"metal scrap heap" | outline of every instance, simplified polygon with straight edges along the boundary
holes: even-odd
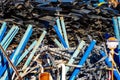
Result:
[[[63,0],[1,0],[0,3],[0,61],[0,80],[120,80],[120,43],[119,45],[120,37],[120,5],[119,1],[115,0],[111,0],[107,1],[103,0]]]

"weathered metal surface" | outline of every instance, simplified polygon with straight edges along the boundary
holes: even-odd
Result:
[[[82,79],[91,80],[106,80],[112,76],[107,73],[111,70],[111,63],[109,60],[109,49],[105,48],[106,44],[106,39],[110,37],[115,35],[119,42],[119,7],[118,3],[117,9],[110,3],[106,1],[102,0],[93,0],[89,1],[85,0],[81,1],[77,0],[66,0],[64,3],[64,0],[13,0],[4,0],[0,2],[0,21],[1,25],[0,36],[1,45],[6,52],[8,52],[7,57],[8,55],[14,65],[17,69],[23,79],[38,79],[39,74],[41,74],[45,72],[50,73],[53,80],[61,80],[59,79],[67,80],[71,79],[76,80]],[[0,58],[0,62],[2,62],[0,68],[0,80],[17,79],[12,69],[9,65],[8,60],[6,60],[6,56],[2,55],[1,51]],[[120,69],[119,62],[119,51],[120,50],[115,49],[115,54],[114,63],[115,64],[114,69],[114,78],[119,80],[119,67]],[[91,54],[87,53],[87,49],[89,48],[89,43],[95,39],[98,43],[90,50]],[[42,38],[39,41],[38,39],[40,34],[43,34]],[[28,27],[29,29],[27,33],[25,32]],[[21,41],[21,36],[25,36]],[[46,30],[45,34],[41,33]],[[86,53],[86,57],[82,57]],[[32,27],[28,26],[30,23]],[[15,25],[14,28],[10,26]],[[103,52],[100,52],[102,48]],[[104,54],[104,50],[107,55]],[[117,48],[119,49],[119,44]],[[38,40],[37,44],[36,40]],[[73,75],[75,72],[75,76]],[[28,41],[29,38],[29,43]]]

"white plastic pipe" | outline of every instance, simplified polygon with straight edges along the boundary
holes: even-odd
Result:
[[[58,68],[62,68],[62,75],[61,80],[66,80],[65,67],[66,66],[62,63],[58,65]]]

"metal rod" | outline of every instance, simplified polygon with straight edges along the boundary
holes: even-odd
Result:
[[[66,63],[72,65],[75,60],[74,58],[77,57],[80,51],[83,47],[85,45],[85,41],[82,40],[78,46],[78,47],[73,54],[70,59],[68,63]],[[69,67],[67,65],[66,70],[66,74],[69,70]]]
[[[79,68],[83,67],[80,65],[69,64],[64,64],[67,66]]]
[[[67,35],[66,29],[64,21],[64,18],[62,17],[60,17],[62,28],[65,41],[69,49],[69,45]]]
[[[114,28],[115,30],[114,32],[115,32],[116,35],[116,37],[120,41],[120,17],[118,17],[118,32],[115,32],[117,30]],[[120,51],[118,50],[118,54],[119,54],[118,56],[119,56],[119,63],[118,64],[120,64]],[[120,49],[120,44],[118,45],[118,49]],[[115,27],[116,24],[114,26]],[[117,26],[116,27],[117,27]],[[119,32],[119,33],[118,32]],[[119,35],[119,36],[118,36]],[[120,67],[120,66],[119,67]]]
[[[9,45],[12,41],[15,36],[18,32],[19,28],[17,26],[15,31],[14,29],[14,31],[11,35],[3,46],[4,48],[5,51]],[[5,64],[6,61],[7,60],[3,58]]]
[[[59,31],[57,26],[55,25],[54,24],[54,29],[56,32],[61,42],[65,48],[69,48],[68,47],[65,41]]]
[[[61,67],[62,69],[62,73],[61,71],[62,76],[60,80],[66,80],[65,69],[65,65],[62,63],[58,65],[58,69],[59,68]]]
[[[0,30],[0,42],[1,42],[5,33],[7,28],[6,23],[7,22],[3,22],[2,26]]]
[[[61,36],[62,34],[62,29],[61,31],[60,21],[59,17],[57,17],[56,22],[58,27],[58,31],[59,29]]]
[[[5,37],[3,39],[1,43],[0,43],[4,50],[6,50],[6,49],[8,46],[5,47],[5,43],[6,43],[13,32],[15,31],[16,27],[14,25],[9,31]],[[0,57],[0,66],[1,68],[3,64],[2,63],[3,57],[1,52],[0,51],[1,56]],[[4,60],[5,60],[5,59],[4,58]]]
[[[25,50],[25,51],[20,57],[18,60],[17,65],[16,63],[16,67],[25,57],[33,48],[37,42],[36,39],[30,46],[29,48]]]
[[[120,17],[117,17],[118,27],[120,31]]]
[[[7,59],[6,62],[4,66],[0,67],[0,72],[1,70],[0,75],[1,78],[3,76],[3,74],[8,67],[6,63],[7,63]]]
[[[9,31],[0,44],[2,45],[0,46],[3,46],[7,40],[11,35],[12,33],[16,28],[14,25]],[[4,48],[5,47],[3,47],[3,48]]]
[[[63,48],[63,46],[56,38],[52,41],[54,41],[58,47]]]
[[[113,25],[114,28],[114,31],[115,35],[119,42],[120,39],[119,38],[120,35],[118,26],[117,19],[118,18],[114,17],[112,18],[113,22],[114,27]]]
[[[13,53],[13,56],[11,61],[12,61],[14,65],[15,63],[16,65],[17,61],[21,55],[21,54],[27,43],[32,33],[32,25],[29,25],[24,35],[17,48],[15,51],[15,53]],[[6,80],[7,76],[8,78],[8,74],[7,69],[2,77],[3,80]],[[12,70],[10,69],[11,74],[12,72]]]
[[[59,51],[73,51],[77,48],[76,47],[64,48],[65,47],[61,48],[53,48],[44,46],[42,47],[37,49],[37,51],[43,51],[48,49],[51,50],[58,52]]]
[[[16,25],[16,28],[11,35],[7,40],[3,47],[5,48],[5,51],[15,36],[18,32],[19,29]]]
[[[10,64],[17,76],[18,77],[20,77],[17,79],[21,80],[22,80],[22,79],[18,72],[16,68],[11,61],[7,55],[7,54],[4,50],[0,44],[0,48],[2,52],[7,60],[9,64],[9,66]]]
[[[12,61],[14,64],[15,64],[17,60],[18,60],[21,55],[21,54],[27,43],[32,33],[32,25],[29,25],[24,35],[17,48],[13,56]]]
[[[112,63],[112,80],[114,80],[114,65],[112,60]],[[114,61],[114,49],[111,49],[111,52],[112,58]]]
[[[106,2],[103,0],[99,0],[99,4],[100,3]]]
[[[113,17],[112,20],[113,20],[113,24],[115,36],[118,40],[119,42],[120,40],[120,34],[119,29],[120,31],[119,27],[120,23],[118,26],[117,17]],[[119,56],[119,64],[120,62],[120,51],[118,50]],[[119,49],[120,49],[120,45],[119,43],[118,48]],[[119,22],[120,22],[120,21],[119,20]]]
[[[35,53],[41,44],[41,43],[45,36],[47,32],[45,31],[44,30],[40,37],[35,46],[30,54],[30,55],[24,65],[22,69],[23,69],[23,70],[27,68],[27,65],[28,67]]]
[[[90,44],[86,51],[85,52],[83,56],[78,64],[79,65],[83,65],[85,62],[87,58],[91,52],[94,47],[96,43],[96,41],[94,39]],[[79,72],[81,70],[77,68],[75,68],[73,72],[72,73],[72,74],[69,79],[70,80],[75,80],[75,78]]]
[[[32,68],[30,68],[30,70],[20,76],[23,78],[24,77],[35,69],[38,68],[40,68],[40,66],[36,66]]]

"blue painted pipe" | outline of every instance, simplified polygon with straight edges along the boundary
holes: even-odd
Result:
[[[61,31],[60,20],[58,16],[56,21],[58,29],[62,36],[62,29]]]
[[[90,44],[86,51],[85,52],[83,56],[78,64],[79,65],[81,65],[82,66],[85,62],[91,52],[94,47],[96,43],[96,40],[93,40]],[[70,80],[75,80],[75,78],[78,74],[80,71],[80,69],[79,68],[75,68],[73,72],[72,73],[72,74],[69,79]]]
[[[39,38],[35,46],[31,52],[23,67],[22,70],[26,69],[29,65],[36,51],[39,47],[41,44],[44,38],[47,33],[48,32],[44,31],[43,32]]]
[[[15,53],[14,54],[13,58],[12,59],[13,64],[16,64],[16,62],[19,58],[21,55],[21,54],[25,47],[32,33],[32,25],[29,25],[24,35],[17,48]]]
[[[2,44],[4,44],[3,47],[5,51],[15,36],[18,32],[19,28],[16,26],[15,30],[14,30],[5,43]],[[4,64],[6,64],[7,60],[4,58],[3,57],[4,61]],[[0,66],[0,69],[4,67],[5,66]],[[9,33],[8,32],[8,34],[9,34]]]
[[[2,71],[2,69],[5,65],[6,67],[7,62],[8,63],[6,59],[5,59],[4,63],[6,63],[2,66],[0,66],[0,71]],[[14,54],[16,50],[14,50],[14,52],[10,55],[10,59],[12,59]],[[1,74],[0,76],[1,78]],[[4,71],[4,70],[3,69],[3,71]]]
[[[11,61],[12,61],[14,65],[18,62],[17,61],[21,55],[21,54],[25,47],[32,33],[32,25],[29,25],[24,35],[17,48],[18,49],[16,49]],[[3,80],[7,80],[6,79],[8,75],[8,72],[6,70],[5,73],[2,77]],[[11,70],[13,70],[11,72],[14,70],[10,69]]]
[[[2,25],[1,29],[0,30],[0,42],[1,42],[6,31],[7,27],[6,28],[6,23],[5,21]]]
[[[103,0],[99,0],[99,3],[106,2]]]
[[[15,36],[18,32],[19,28],[17,26],[15,31],[14,29],[14,31],[11,35],[6,42],[3,47],[4,47],[5,51],[7,49],[9,45],[12,41]],[[6,58],[3,59],[5,64],[6,61]]]
[[[13,32],[16,28],[14,25],[9,31],[0,44],[3,46],[6,42]],[[4,48],[5,47],[3,47],[3,48]]]
[[[10,67],[7,64],[8,64],[7,60],[5,59],[4,63],[5,62],[5,64],[3,66],[0,66],[0,70],[1,72],[0,72],[0,77],[2,77],[4,72],[5,72],[5,70],[7,70],[6,72],[7,75],[9,71],[6,69]],[[14,55],[14,53],[16,50],[10,55],[10,59],[12,59],[13,56]],[[10,70],[11,72],[14,71],[10,68]],[[6,75],[4,74],[4,75]],[[8,71],[8,72],[7,72]]]
[[[115,36],[118,40],[119,42],[120,40],[120,31],[119,33],[120,27],[119,29],[120,23],[118,26],[118,22],[120,22],[120,21],[117,21],[117,17],[113,17],[112,20],[113,20],[113,24]],[[119,64],[120,62],[120,51],[118,51],[119,55]],[[120,49],[120,43],[118,46],[118,49]],[[119,17],[118,19],[120,19]]]
[[[25,51],[20,57],[17,62],[16,67],[25,57],[33,48],[37,42],[36,39],[30,46],[29,48],[25,50]]]
[[[120,17],[117,17],[118,23],[118,27],[120,31]]]
[[[9,45],[17,33],[18,33],[19,29],[17,26],[16,28],[7,40],[3,47],[4,47],[5,51]]]
[[[7,71],[8,65],[7,67],[8,62],[7,61],[3,67],[1,65],[0,70],[0,77],[2,77],[4,72],[5,72],[6,69]]]
[[[75,60],[74,58],[77,57],[81,50],[85,44],[85,41],[82,40],[79,44],[76,50],[75,51],[72,55],[67,64],[68,64],[72,65]],[[66,74],[68,72],[70,68],[67,66],[66,67]]]
[[[65,48],[69,48],[68,47],[65,41],[59,31],[57,26],[55,25],[54,24],[54,29],[56,32],[61,42]]]
[[[120,80],[120,74],[115,68],[114,71],[114,76],[115,76],[117,80]],[[110,62],[108,56],[105,60],[105,62],[107,65],[107,66],[112,68],[112,63]],[[106,57],[107,56],[105,52],[101,50],[100,49],[100,54],[104,57]]]
[[[119,35],[117,39],[120,41],[120,17],[118,17],[118,25]],[[120,50],[118,50],[119,58],[119,63],[117,64],[120,64]],[[118,46],[118,49],[120,49],[120,43]],[[116,34],[118,34],[117,32]],[[120,66],[119,65],[119,67],[120,67]]]
[[[118,18],[114,17],[111,19],[113,20],[113,24],[115,36],[119,41],[120,39],[120,37],[118,36],[120,36],[118,24],[117,19]]]
[[[26,51],[25,49],[25,51],[22,55],[18,60],[17,64],[14,66],[17,66],[23,59],[32,49],[35,45],[37,41],[35,40],[30,46]],[[2,70],[1,69],[2,73],[1,71],[0,75],[1,77],[6,69],[7,68],[9,67],[7,65],[3,65],[5,66],[1,68]],[[11,75],[13,71],[11,68],[10,71]],[[13,56],[14,55],[10,55],[10,60]],[[7,64],[8,64],[7,60],[6,63]]]
[[[68,47],[69,49],[69,44],[67,34],[65,25],[64,18],[62,17],[60,17],[62,27],[63,35],[65,36],[63,36]]]
[[[9,38],[14,31],[15,31],[16,27],[14,25],[9,31],[6,36],[5,36],[0,44],[1,44],[4,50],[7,50],[5,49],[9,46],[5,46],[5,44],[9,39]],[[0,51],[0,65],[1,67],[3,63],[4,64],[3,58],[4,60],[2,53]],[[9,44],[9,43],[8,42],[8,44]]]
[[[55,38],[53,41],[54,41],[56,45],[60,48],[64,48],[62,44]]]

